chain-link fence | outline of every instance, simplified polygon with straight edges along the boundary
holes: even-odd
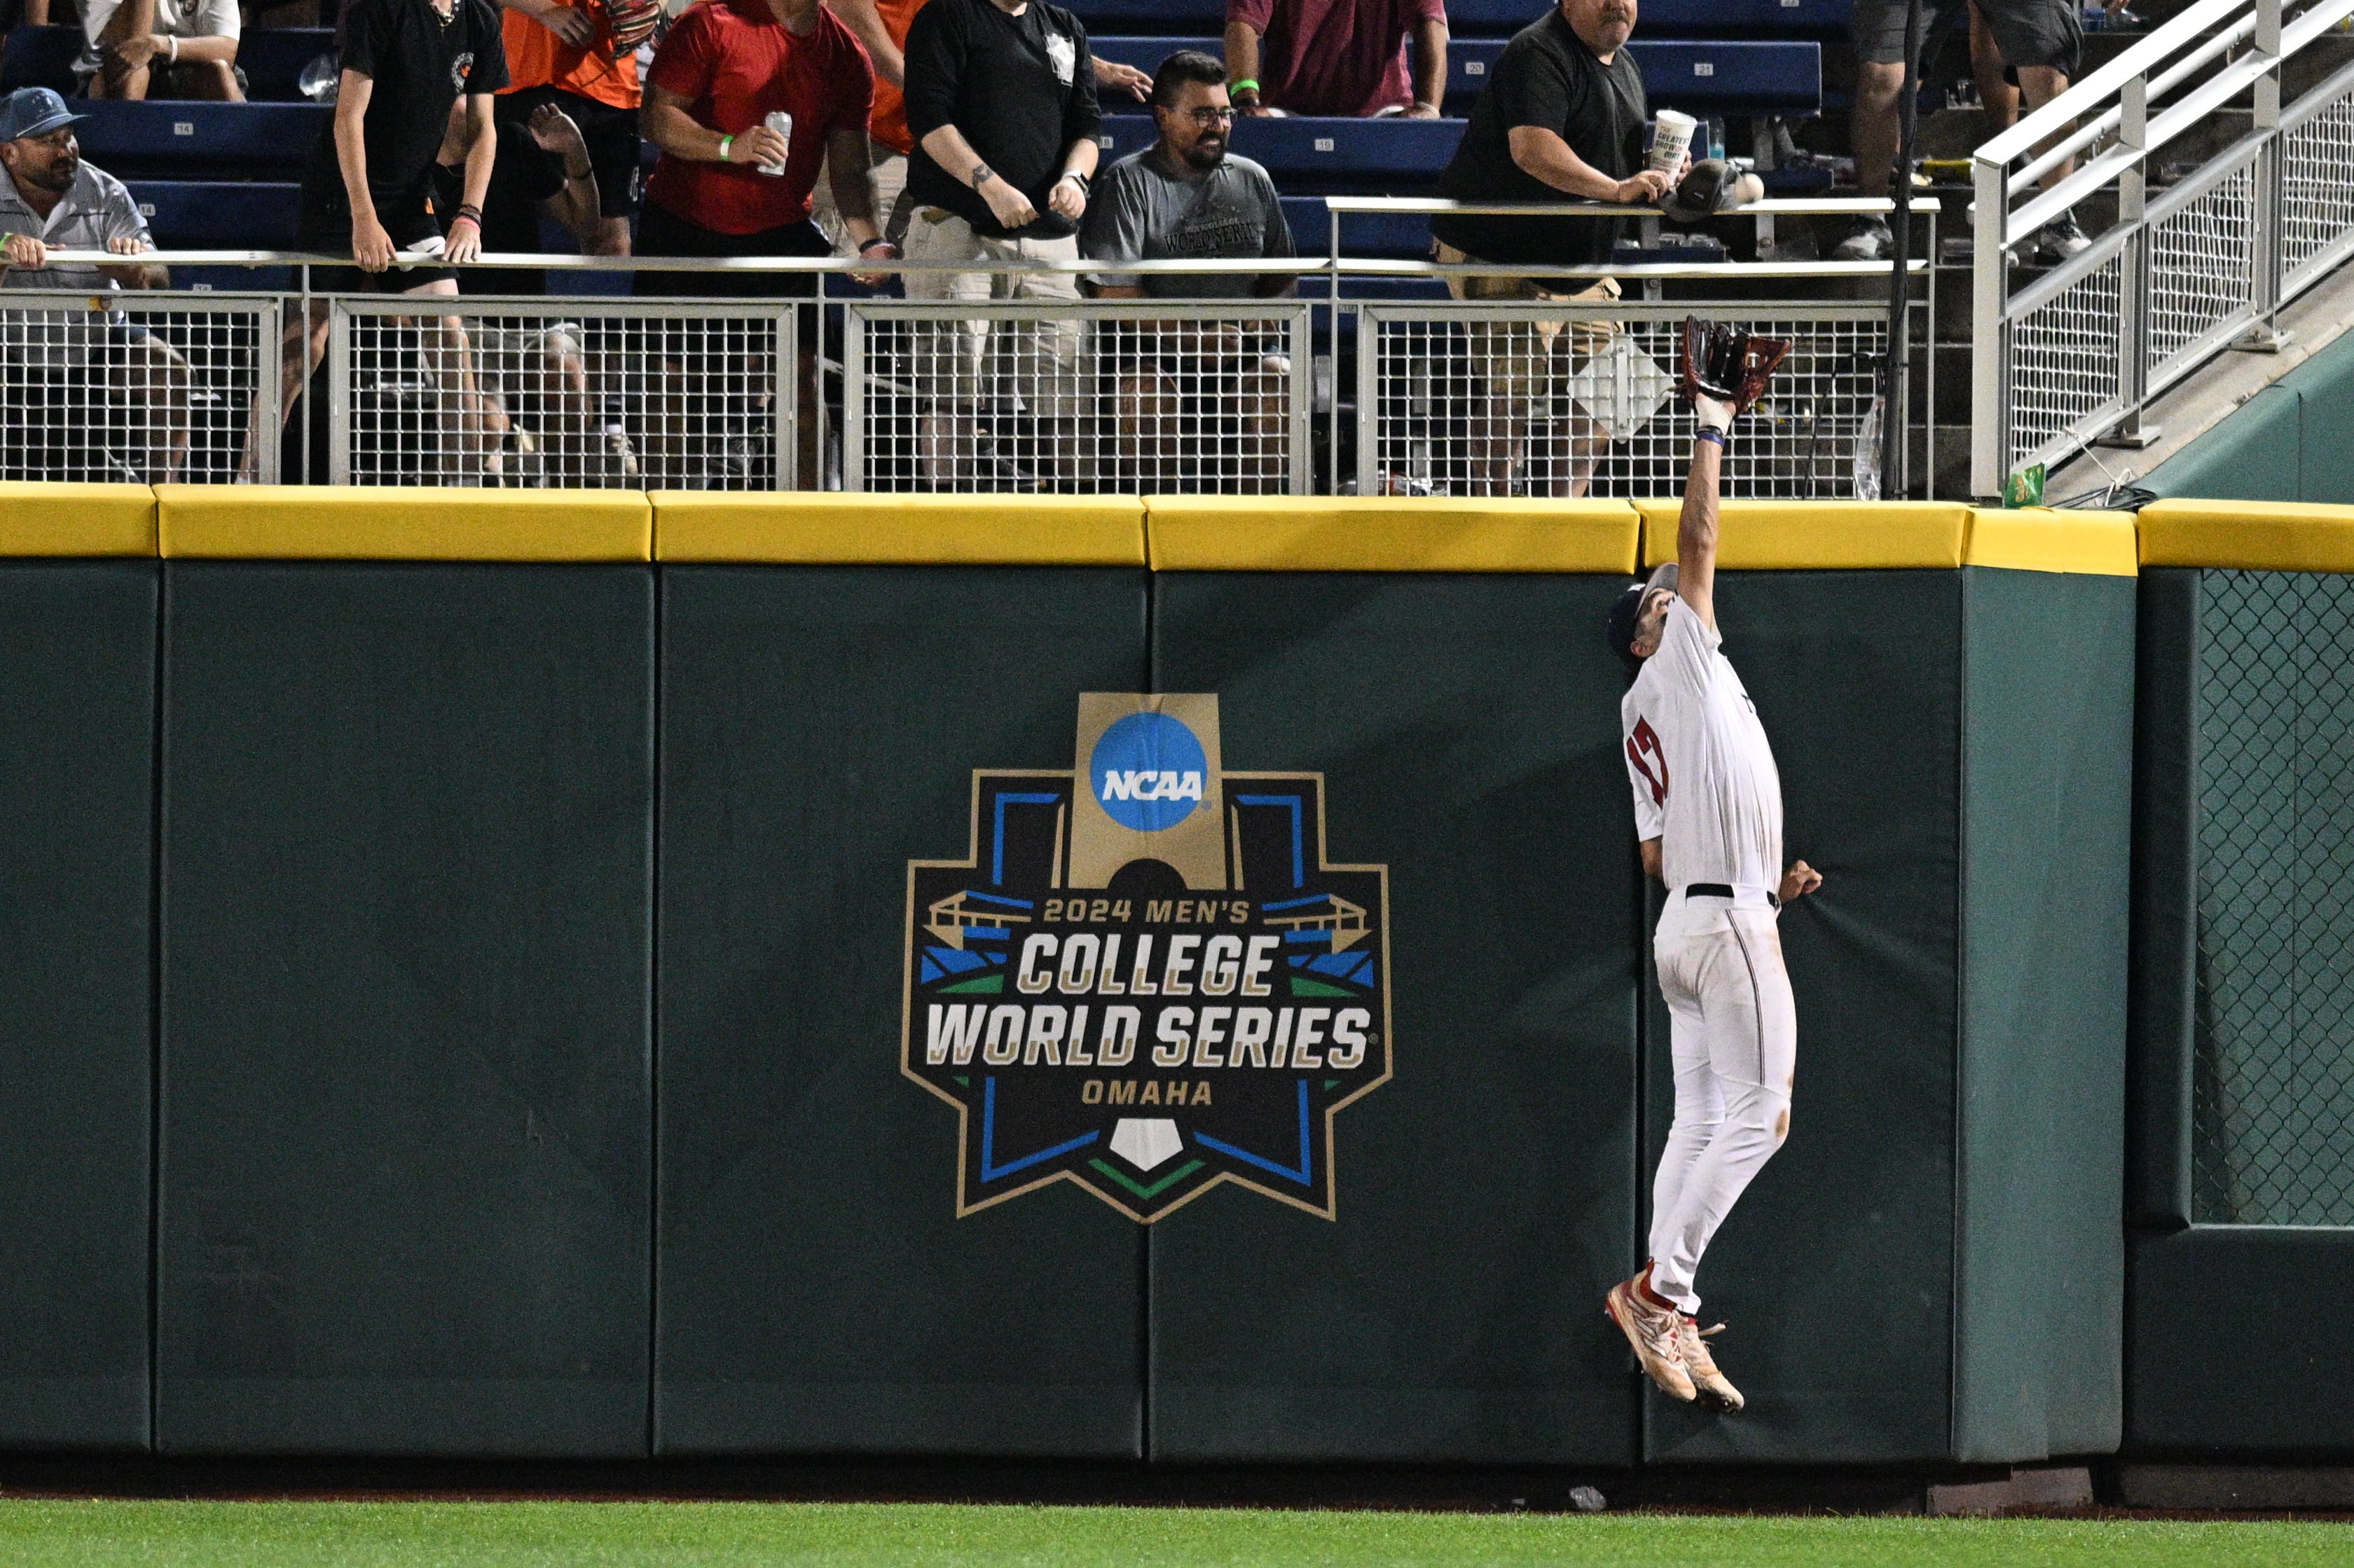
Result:
[[[239,296],[146,298],[139,292],[12,293],[0,323],[0,479],[147,482],[226,481],[236,472],[249,410],[257,396],[275,391],[259,374],[262,345],[276,336],[276,301]]]
[[[1275,494],[1303,493],[1310,487],[1306,302],[1246,301],[1229,303],[1126,302],[918,305],[861,302],[847,309],[843,416],[843,487],[861,491]]]
[[[1358,395],[1361,413],[1357,485],[1363,493],[1493,496],[1655,496],[1681,490],[1696,426],[1675,398],[1681,329],[1687,314],[1699,313],[1793,343],[1766,397],[1742,423],[1723,466],[1725,494],[1753,497],[1847,497],[1855,494],[1858,443],[1869,448],[1876,473],[1881,363],[1889,347],[1885,307],[1856,305],[1688,305],[1625,302],[1604,303],[1364,306],[1361,316]],[[1915,341],[1929,336],[1916,320]]]
[[[814,469],[822,405],[806,395],[808,366],[798,352],[797,307],[752,302],[714,304],[437,298],[421,313],[417,301],[381,297],[334,302],[329,354],[330,475],[340,483],[723,490],[791,489]]]
[[[2198,896],[2192,1219],[2204,1224],[2354,1225],[2354,576],[2211,569],[2202,574],[2199,666]]]

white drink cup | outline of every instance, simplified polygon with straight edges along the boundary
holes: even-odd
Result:
[[[769,111],[764,118],[764,123],[785,142],[789,153],[794,118],[789,111]],[[761,175],[780,178],[786,172],[785,158],[781,157],[774,164],[763,162],[755,166]],[[1687,120],[1687,136],[1691,122]]]
[[[1690,148],[1697,122],[1694,117],[1671,110],[1658,111],[1654,123],[1654,133],[1649,155],[1649,167],[1674,177]]]

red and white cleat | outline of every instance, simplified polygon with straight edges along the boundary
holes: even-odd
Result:
[[[1640,1274],[1612,1287],[1606,1298],[1606,1311],[1626,1335],[1644,1372],[1664,1392],[1680,1401],[1691,1402],[1697,1397],[1694,1384],[1686,1369],[1682,1346],[1683,1316],[1671,1306],[1657,1304],[1649,1290],[1649,1264]]]

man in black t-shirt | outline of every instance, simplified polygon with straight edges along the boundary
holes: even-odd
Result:
[[[1543,204],[1575,198],[1622,204],[1655,202],[1672,187],[1670,176],[1645,167],[1646,97],[1639,69],[1624,47],[1635,26],[1636,0],[1562,0],[1558,7],[1518,34],[1503,50],[1437,191],[1440,196],[1470,204]],[[1611,323],[1539,321],[1473,328],[1470,347],[1484,380],[1484,408],[1472,418],[1477,493],[1582,494],[1606,438],[1590,419],[1575,415],[1558,430],[1537,420],[1553,381],[1608,341]],[[1433,218],[1438,261],[1584,266],[1606,265],[1625,220],[1609,217],[1522,217],[1466,214]],[[1619,296],[1614,279],[1457,276],[1447,281],[1457,299],[1610,301]]]
[[[907,260],[940,262],[1027,260],[1073,261],[1098,154],[1095,71],[1085,29],[1072,13],[1045,0],[928,0],[910,28],[905,51],[907,115],[915,141],[906,188],[915,208],[905,248]],[[922,376],[931,405],[921,429],[926,478],[938,486],[961,488],[1018,478],[974,472],[984,386],[1017,395],[1039,427],[1042,485],[1068,489],[1085,477],[1079,322],[1066,318],[1037,323],[1022,332],[991,332],[982,323],[944,323],[927,335]],[[1079,291],[1073,273],[909,272],[905,284],[910,300],[978,301],[994,298],[1076,302]],[[998,376],[985,374],[992,352],[1008,361]],[[1012,398],[990,397],[987,406],[1002,411]]]
[[[455,273],[443,266],[391,269],[398,252],[430,254],[461,264],[481,252],[481,211],[495,157],[492,96],[508,84],[501,22],[490,0],[353,0],[342,19],[341,73],[334,113],[313,147],[301,185],[298,247],[305,251],[349,252],[357,267],[315,269],[311,281],[321,290],[449,296],[456,292]],[[482,403],[471,386],[462,324],[454,317],[426,329],[429,359],[445,369],[443,393],[460,410],[463,450],[482,449]],[[462,196],[445,241],[431,208],[433,170],[452,105],[463,99],[469,133]],[[296,396],[326,346],[327,320],[323,302],[314,307],[310,323],[290,324],[281,400],[290,420],[295,417]],[[252,431],[245,466],[254,464],[260,433]]]

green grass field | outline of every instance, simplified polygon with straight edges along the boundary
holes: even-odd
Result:
[[[0,1502],[0,1563],[149,1568],[548,1568],[559,1564],[718,1568],[767,1564],[1101,1568],[1465,1568],[1474,1564],[1623,1565],[1627,1568],[1822,1568],[1999,1564],[2137,1568],[2281,1568],[2354,1563],[2354,1526],[2328,1523],[1501,1515],[1170,1509],[718,1503],[409,1503],[23,1501]]]

